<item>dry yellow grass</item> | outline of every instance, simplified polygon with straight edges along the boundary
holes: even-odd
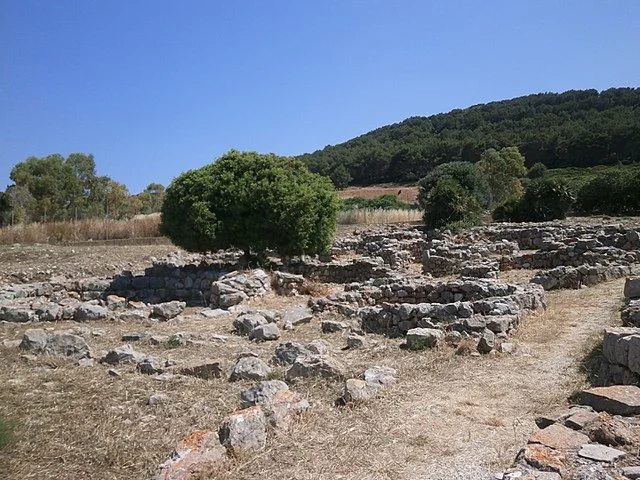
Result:
[[[318,320],[283,333],[282,341],[306,342],[320,338],[329,345],[330,354],[347,364],[351,375],[357,375],[372,365],[388,365],[398,370],[399,382],[369,403],[339,408],[332,403],[340,394],[341,382],[303,380],[291,387],[307,398],[312,406],[288,435],[270,437],[266,449],[238,457],[215,478],[224,479],[271,478],[294,479],[424,479],[489,478],[481,475],[509,464],[532,430],[535,416],[562,407],[573,390],[585,381],[578,369],[585,342],[613,320],[623,279],[586,290],[552,292],[548,312],[527,318],[515,338],[517,354],[479,357],[455,355],[455,350],[446,346],[427,352],[412,352],[400,349],[401,340],[370,334],[371,347],[363,350],[342,350],[346,340],[344,334],[320,334]],[[18,350],[0,347],[0,384],[0,414],[18,423],[18,441],[0,456],[0,470],[13,479],[146,479],[180,439],[194,429],[216,429],[223,417],[238,407],[240,391],[249,387],[251,382],[228,383],[225,379],[206,381],[191,378],[179,383],[155,382],[151,377],[135,373],[133,366],[117,367],[123,378],[110,377],[105,366],[82,369],[60,360],[43,357],[28,361],[19,357]],[[252,343],[231,333],[231,320],[203,320],[190,308],[182,321],[127,323],[98,322],[86,325],[88,339],[97,353],[121,344],[120,337],[126,331],[146,331],[161,335],[189,331],[197,342],[173,349],[140,343],[133,348],[148,355],[184,361],[206,357],[221,358],[228,369],[238,354],[249,349],[268,361],[277,343]],[[304,298],[282,298],[271,295],[256,304],[265,308],[283,308],[304,302]],[[0,325],[0,338],[19,338],[28,325]],[[154,391],[168,394],[171,402],[161,407],[147,407],[146,398]],[[227,335],[227,342],[198,342],[212,334]],[[59,323],[55,328],[75,328],[79,324]],[[276,367],[275,377],[282,375],[283,367]]]
[[[418,210],[411,210],[395,209],[391,210],[381,209],[355,209],[340,213],[338,220],[338,224],[343,225],[368,224],[414,223],[422,221],[422,212]]]
[[[160,237],[159,226],[160,218],[159,214],[150,214],[152,215],[140,216],[125,220],[102,220],[96,219],[62,222],[57,222],[22,224],[0,228],[0,244],[4,245],[18,243],[42,243],[61,244],[94,240],[92,241]]]
[[[369,187],[352,187],[341,190],[338,192],[341,198],[345,199],[350,198],[360,198],[369,199],[376,198],[383,195],[393,195],[399,200],[406,203],[412,204],[417,201],[418,190],[418,186],[373,186]]]

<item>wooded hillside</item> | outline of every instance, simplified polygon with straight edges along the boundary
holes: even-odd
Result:
[[[387,182],[413,182],[423,177],[438,164],[461,160],[476,162],[485,149],[517,146],[525,156],[527,167],[539,161],[550,168],[593,166],[640,162],[640,88],[613,88],[600,92],[593,90],[574,90],[559,94],[543,93],[474,106],[428,117],[413,117],[396,124],[385,126],[343,143],[299,156],[313,171],[329,176],[337,186],[364,185]]]

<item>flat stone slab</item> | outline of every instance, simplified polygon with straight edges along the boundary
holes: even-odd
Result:
[[[581,433],[559,424],[554,424],[544,429],[534,432],[529,438],[528,443],[537,443],[558,450],[562,450],[577,449],[590,441],[589,437]]]
[[[575,413],[565,420],[565,426],[566,426],[575,430],[581,430],[591,423],[597,420],[600,417],[597,413],[585,410]]]
[[[579,401],[581,404],[590,406],[597,411],[604,411],[613,415],[619,415],[628,416],[640,414],[640,388],[636,386],[626,385],[617,385],[608,387],[598,387],[586,390],[580,391]]]
[[[586,444],[581,446],[580,450],[578,452],[578,456],[589,459],[602,462],[612,462],[625,455],[625,452],[617,449],[598,444]]]

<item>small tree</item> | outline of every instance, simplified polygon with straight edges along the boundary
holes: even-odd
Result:
[[[520,198],[523,193],[523,188],[520,180],[527,172],[525,165],[525,158],[519,151],[517,147],[506,147],[499,150],[489,149],[482,153],[481,158],[477,165],[478,168],[487,182],[490,188],[494,204],[500,204],[511,198]]]
[[[565,218],[569,209],[575,201],[575,197],[566,182],[550,179],[540,179],[530,182],[527,186],[524,195],[520,200],[513,199],[496,208],[493,213],[494,220],[501,221],[524,221],[539,222]]]
[[[255,256],[262,257],[268,248],[285,255],[325,253],[331,246],[339,208],[339,201],[330,179],[310,172],[302,162],[294,159],[232,150],[210,165],[186,172],[177,177],[166,190],[161,212],[160,230],[176,244],[190,251],[203,252],[227,248],[243,249],[247,260]]]
[[[447,178],[442,178],[436,184],[428,193],[424,202],[424,221],[427,226],[433,228],[439,228],[456,224],[476,225],[480,223],[480,214],[482,209],[476,197],[470,192],[453,179]]]
[[[489,186],[476,166],[469,162],[450,162],[438,166],[419,182],[419,194],[418,199],[421,206],[424,210],[430,192],[441,179],[446,179],[453,180],[477,198],[479,205],[484,208],[489,208],[492,202],[491,194]]]
[[[536,163],[530,167],[527,173],[527,178],[532,179],[536,179],[544,177],[546,174],[548,169],[544,164],[540,162],[536,162]]]

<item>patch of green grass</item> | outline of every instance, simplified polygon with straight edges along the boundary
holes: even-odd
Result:
[[[2,416],[0,416],[0,449],[5,447],[15,441],[15,424]]]

